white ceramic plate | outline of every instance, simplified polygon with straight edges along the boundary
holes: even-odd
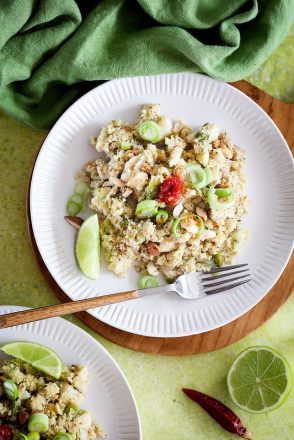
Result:
[[[89,383],[85,399],[82,405],[83,408],[91,410],[95,420],[100,424],[108,435],[107,440],[141,440],[140,422],[134,397],[125,377],[117,364],[100,344],[88,334],[73,324],[61,318],[54,318],[46,320],[10,328],[0,330],[0,345],[17,340],[37,342],[49,346],[59,354],[65,364],[80,364],[87,365],[89,369]],[[24,307],[8,306],[0,306],[0,314],[26,309]],[[0,361],[8,357],[0,351]]]
[[[138,334],[159,337],[175,337],[199,333],[219,327],[237,318],[258,303],[278,279],[286,264],[292,250],[294,231],[294,169],[291,154],[280,132],[264,111],[245,95],[231,86],[199,74],[182,73],[145,77],[130,78],[110,81],[94,89],[75,102],[60,118],[50,132],[44,143],[38,156],[32,178],[30,203],[32,224],[35,237],[41,256],[55,280],[67,295],[74,300],[97,295],[137,288],[138,275],[133,270],[126,279],[118,279],[103,264],[100,278],[96,281],[90,281],[81,274],[75,261],[74,252],[75,231],[64,221],[66,202],[73,190],[75,175],[87,161],[96,157],[95,150],[89,146],[88,136],[96,135],[101,127],[111,119],[119,118],[128,121],[136,120],[140,107],[145,103],[161,103],[163,115],[185,120],[194,129],[207,121],[215,123],[228,133],[234,143],[242,147],[247,153],[248,194],[252,202],[250,213],[244,223],[250,230],[250,238],[235,263],[249,262],[252,274],[252,282],[228,292],[198,300],[185,300],[173,294],[168,294],[126,302],[89,311],[93,316],[115,327]]]

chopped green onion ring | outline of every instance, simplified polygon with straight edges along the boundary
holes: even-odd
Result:
[[[158,286],[158,280],[154,277],[150,275],[141,275],[139,279],[138,285],[139,289],[142,289],[156,287]]]
[[[30,440],[40,440],[40,434],[38,432],[34,431],[35,432],[30,432],[27,434],[27,438]]]
[[[53,437],[53,440],[72,440],[72,436],[68,433],[64,432],[61,432],[57,434]]]
[[[162,209],[159,209],[155,219],[157,224],[162,225],[168,220],[169,215],[167,211]]]
[[[215,188],[215,193],[219,198],[223,198],[228,197],[232,194],[232,192],[231,188],[227,187],[229,188]]]
[[[88,186],[86,182],[83,180],[78,180],[75,187],[75,194],[79,194],[82,195],[88,190]]]
[[[17,399],[19,395],[19,391],[17,386],[12,380],[8,379],[7,379],[3,381],[3,389],[5,394],[8,399],[13,400],[17,400]]]
[[[49,424],[48,416],[46,414],[42,413],[34,413],[30,415],[28,425],[28,431],[31,432],[35,432],[44,433],[48,430]]]
[[[130,142],[126,141],[122,141],[121,144],[120,148],[125,151],[130,149],[131,147],[131,146]]]
[[[158,211],[158,202],[155,200],[143,200],[137,204],[135,214],[137,218],[141,219],[145,219],[153,217],[157,215]]]
[[[13,440],[28,440],[28,435],[27,437],[24,433],[18,432],[15,435],[14,433]]]
[[[211,170],[207,167],[205,167],[204,170],[206,177],[206,185],[204,186],[207,186],[213,179],[213,175]]]
[[[203,221],[200,217],[195,214],[186,214],[181,216],[172,223],[171,230],[172,234],[178,237],[180,236],[180,233],[178,232],[178,228],[182,220],[191,217],[195,220],[197,221],[198,231],[196,235],[197,238],[201,236],[204,230],[204,225]]]
[[[76,216],[81,210],[81,209],[80,205],[75,204],[77,203],[71,202],[69,201],[67,204],[67,214],[70,216]]]
[[[222,198],[219,199],[215,192],[215,188],[212,184],[209,189],[207,196],[207,200],[209,204],[211,209],[216,210],[226,209],[230,208],[234,206],[236,197],[235,198],[235,194],[232,189],[231,191],[231,195],[227,197],[226,197],[224,201],[220,201],[221,199]]]
[[[201,189],[202,188],[207,185],[206,184],[206,174],[204,170],[201,166],[202,165],[194,164],[188,164],[186,168],[188,180],[189,180],[191,188]]]
[[[138,133],[142,139],[153,142],[158,142],[161,138],[161,129],[159,125],[155,122],[151,120],[147,120],[145,121],[144,121],[139,124],[137,129]]]

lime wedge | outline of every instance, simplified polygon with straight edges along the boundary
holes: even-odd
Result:
[[[256,346],[248,348],[239,354],[232,365],[228,373],[227,382],[230,395],[234,403],[241,408],[252,413],[262,413],[273,410],[280,406],[287,398],[292,388],[293,382],[291,367],[288,362],[281,354],[270,348],[262,346]]]
[[[78,232],[76,246],[76,256],[81,272],[87,277],[94,280],[98,278],[100,270],[100,248],[99,227],[98,216],[97,217],[96,213],[83,222]]]
[[[62,361],[58,355],[51,349],[43,345],[32,342],[21,342],[13,342],[3,345],[0,349],[9,355],[28,363],[37,369],[57,379],[59,378],[63,370],[63,365]]]

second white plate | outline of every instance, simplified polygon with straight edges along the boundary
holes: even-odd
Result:
[[[81,170],[86,162],[96,157],[95,151],[89,145],[89,135],[96,135],[101,127],[110,120],[117,118],[132,122],[137,118],[140,107],[145,103],[161,103],[162,113],[175,119],[183,119],[194,129],[206,122],[216,123],[227,132],[233,142],[245,150],[247,154],[248,193],[252,203],[249,215],[244,223],[250,230],[250,237],[244,249],[235,262],[246,262],[250,264],[252,275],[252,283],[227,292],[198,300],[184,300],[173,294],[154,296],[89,311],[94,317],[123,330],[147,336],[170,337],[184,336],[203,332],[219,327],[239,317],[259,302],[277,280],[284,268],[292,250],[294,231],[294,194],[293,190],[294,176],[293,161],[288,147],[279,131],[267,114],[243,93],[225,83],[219,82],[203,75],[183,73],[145,77],[129,78],[111,81],[94,89],[74,103],[61,117],[50,132],[41,149],[35,165],[31,184],[30,203],[32,226],[38,248],[44,261],[55,280],[67,295],[73,300],[137,288],[138,274],[133,270],[126,279],[118,279],[102,264],[101,275],[97,281],[90,281],[81,274],[77,266],[74,255],[75,232],[64,220],[66,201],[73,191],[75,174]]]
[[[141,440],[140,422],[133,394],[120,368],[102,346],[93,338],[78,327],[61,318],[53,318],[28,324],[0,330],[0,345],[14,341],[31,341],[46,345],[56,351],[60,356],[65,365],[72,365],[77,364],[86,365],[89,369],[89,382],[85,400],[81,407],[91,410],[94,418],[102,427],[108,436],[106,440]],[[26,308],[13,306],[0,306],[0,314],[11,313]],[[0,350],[0,361],[7,356]]]

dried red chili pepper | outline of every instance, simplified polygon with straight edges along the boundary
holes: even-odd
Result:
[[[182,391],[191,399],[196,402],[216,421],[226,430],[231,433],[236,434],[243,438],[247,440],[252,440],[251,433],[243,425],[240,419],[237,415],[221,402],[203,393],[194,390],[183,388]]]
[[[158,199],[162,202],[164,202],[171,206],[175,205],[180,199],[183,191],[183,184],[179,176],[175,175],[176,176],[170,176],[165,179],[160,185],[159,188]]]

